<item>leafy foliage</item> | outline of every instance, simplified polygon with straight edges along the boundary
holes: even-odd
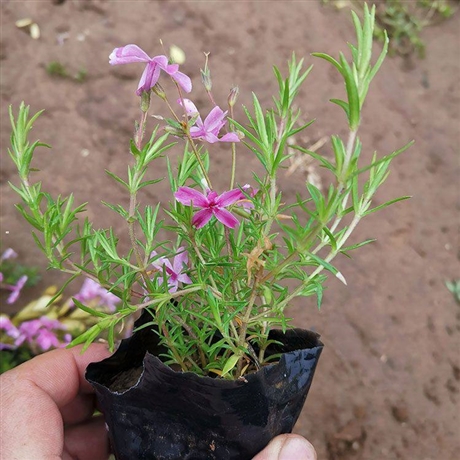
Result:
[[[116,312],[96,312],[77,300],[77,306],[98,318],[97,322],[73,341],[72,346],[82,342],[87,347],[105,330],[111,347],[115,346],[113,330],[135,312],[147,308],[161,340],[170,351],[163,357],[166,363],[179,365],[182,370],[233,378],[243,375],[253,365],[266,364],[265,352],[269,330],[275,327],[286,329],[290,322],[284,311],[294,298],[316,296],[320,308],[327,272],[346,283],[345,278],[331,262],[339,254],[347,254],[371,241],[346,246],[348,238],[363,217],[407,197],[398,198],[373,208],[373,197],[388,176],[391,161],[411,144],[381,158],[374,155],[370,164],[360,164],[363,147],[357,136],[365,100],[372,80],[385,58],[388,44],[387,37],[382,51],[375,59],[372,51],[376,9],[365,6],[363,22],[353,13],[357,42],[350,46],[351,60],[341,53],[338,60],[324,53],[313,54],[331,63],[344,79],[347,100],[330,100],[344,110],[350,131],[346,142],[336,135],[331,138],[334,160],[324,158],[299,146],[293,146],[296,150],[317,159],[331,174],[333,182],[325,194],[309,183],[299,194],[295,202],[285,203],[277,185],[278,172],[290,155],[287,146],[292,144],[293,136],[307,129],[311,123],[300,124],[301,112],[296,106],[296,97],[311,71],[292,54],[285,77],[279,68],[273,68],[279,91],[270,108],[264,108],[254,93],[251,107],[243,107],[247,122],[231,120],[231,126],[244,135],[244,145],[258,158],[265,172],[261,177],[255,174],[252,190],[240,187],[243,200],[229,206],[230,211],[241,218],[236,229],[227,228],[214,218],[200,229],[192,225],[193,207],[172,199],[167,209],[138,205],[137,196],[139,189],[153,185],[162,178],[147,180],[146,173],[152,163],[166,159],[170,186],[173,193],[183,186],[211,189],[210,156],[204,144],[197,144],[189,130],[198,116],[178,115],[171,106],[162,88],[156,85],[153,90],[170,108],[173,117],[164,135],[155,128],[147,143],[142,144],[151,93],[143,93],[141,103],[142,116],[130,145],[132,161],[124,178],[107,171],[108,175],[130,195],[130,203],[127,209],[118,204],[104,203],[126,221],[132,250],[121,254],[118,237],[112,229],[94,229],[90,221],[78,219],[86,204],[75,205],[73,196],[53,198],[41,189],[41,183],[30,183],[31,166],[34,150],[46,144],[28,142],[28,134],[39,114],[29,117],[29,108],[22,104],[16,119],[10,109],[12,132],[10,155],[18,169],[21,184],[12,186],[23,202],[16,207],[32,226],[36,242],[48,258],[51,267],[66,272],[72,278],[82,275],[94,280],[121,299]],[[172,266],[160,261],[174,257],[186,247],[189,261],[185,268],[191,283],[173,291],[166,281],[171,274]],[[185,140],[182,158],[175,165],[167,153],[176,145],[168,140],[171,129]],[[162,240],[158,237],[163,229],[175,236],[173,241]],[[236,144],[232,144],[233,172],[236,160]]]

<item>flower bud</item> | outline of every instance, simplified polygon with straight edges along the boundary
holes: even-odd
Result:
[[[166,95],[164,90],[160,84],[158,83],[157,83],[152,87],[152,91],[159,97],[164,100],[166,100]]]
[[[200,69],[201,76],[202,82],[207,92],[210,92],[212,88],[212,83],[210,70],[206,65],[204,70]]]
[[[150,92],[148,91],[143,91],[141,95],[141,111],[145,113],[148,111],[150,104]]]
[[[164,127],[164,131],[172,135],[179,137],[184,137],[184,132],[179,129],[175,127],[169,125]]]
[[[238,86],[234,86],[230,91],[228,98],[228,105],[232,108],[235,104],[237,100],[239,92],[239,88]]]

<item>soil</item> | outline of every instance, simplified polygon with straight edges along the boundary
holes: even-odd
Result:
[[[336,263],[348,282],[348,286],[330,278],[321,311],[317,311],[313,298],[296,302],[290,310],[297,326],[320,331],[325,347],[309,397],[295,430],[315,444],[319,459],[361,459],[365,460],[422,459],[452,460],[460,457],[459,407],[460,391],[460,309],[445,286],[445,281],[459,277],[458,215],[460,64],[458,53],[460,40],[458,15],[423,32],[427,53],[426,60],[388,58],[372,85],[364,111],[360,134],[367,160],[375,149],[383,156],[414,138],[417,144],[394,162],[393,171],[376,198],[377,204],[405,194],[414,197],[369,217],[355,231],[354,242],[377,237],[377,242],[356,252],[352,260],[342,259]],[[194,101],[201,107],[209,105],[199,82],[199,67],[204,65],[202,51],[210,51],[215,100],[224,106],[230,86],[240,85],[240,103],[249,104],[252,90],[258,94],[263,105],[268,106],[276,86],[271,65],[283,66],[293,50],[315,66],[298,99],[306,120],[317,119],[298,142],[307,147],[326,136],[347,133],[342,112],[327,99],[343,95],[342,83],[328,64],[310,57],[310,52],[321,51],[337,55],[354,36],[349,13],[322,6],[319,1],[116,1],[67,0],[63,2],[43,1],[3,1],[1,7],[1,245],[16,249],[25,263],[46,267],[42,255],[35,247],[29,229],[12,205],[19,201],[6,182],[16,180],[13,166],[7,158],[9,137],[8,104],[17,107],[22,99],[35,111],[46,109],[32,134],[53,146],[53,151],[41,150],[35,162],[45,189],[54,195],[75,192],[76,202],[92,201],[87,215],[101,226],[126,232],[120,219],[101,205],[98,200],[127,203],[125,194],[103,173],[105,167],[118,174],[126,173],[128,143],[139,107],[134,91],[142,68],[137,65],[109,67],[108,56],[115,47],[134,42],[151,53],[162,54],[158,40],[181,47],[188,58],[182,69],[194,79]],[[211,173],[215,183],[224,187],[230,163],[228,151],[216,145],[212,154],[216,162]],[[299,168],[289,176],[280,175],[286,201],[293,200],[296,192],[305,190],[306,173]],[[53,60],[62,63],[72,77],[84,68],[88,73],[83,82],[50,76],[45,69]],[[239,183],[249,182],[257,160],[248,154],[238,165]],[[42,36],[35,40],[14,25],[16,20],[31,17],[38,25]],[[41,286],[22,297],[16,309],[50,283],[62,283],[63,276],[46,271]],[[166,181],[140,197],[152,203],[169,197]],[[326,188],[331,178],[321,172],[318,176]],[[331,155],[328,142],[318,152]],[[308,173],[318,172],[312,164]]]

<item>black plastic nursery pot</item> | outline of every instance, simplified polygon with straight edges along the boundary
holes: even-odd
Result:
[[[250,460],[266,446],[272,438],[279,434],[291,432],[305,402],[323,346],[317,333],[296,328],[285,333],[275,330],[270,332],[269,338],[282,343],[268,348],[266,354],[282,353],[279,361],[241,379],[233,381],[218,378],[202,377],[192,373],[177,372],[166,365],[156,356],[161,353],[156,334],[149,328],[144,328],[123,341],[113,356],[97,363],[90,363],[85,376],[95,389],[100,406],[105,418],[113,452],[117,460]],[[137,326],[145,320],[145,316],[138,320]]]

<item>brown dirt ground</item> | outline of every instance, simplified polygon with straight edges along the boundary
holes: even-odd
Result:
[[[326,345],[306,407],[295,430],[309,438],[316,448],[320,459],[361,459],[365,460],[422,459],[451,460],[460,458],[459,408],[460,388],[460,309],[443,283],[458,276],[459,81],[459,16],[424,31],[427,48],[426,60],[388,59],[373,84],[365,109],[361,136],[367,158],[375,148],[383,155],[416,138],[416,146],[395,161],[392,174],[376,198],[378,203],[405,194],[414,198],[370,217],[355,231],[354,242],[376,236],[378,242],[356,253],[353,259],[337,262],[348,282],[348,288],[331,278],[320,313],[311,300],[296,302],[291,311],[297,326],[317,328]],[[336,55],[354,35],[348,14],[322,7],[318,1],[98,1],[70,0],[56,6],[50,1],[3,1],[1,7],[1,245],[16,248],[24,262],[45,267],[43,258],[33,244],[29,229],[12,206],[18,200],[5,182],[15,179],[12,163],[5,161],[9,135],[7,106],[24,100],[35,110],[47,108],[33,134],[53,146],[52,152],[42,151],[36,161],[47,189],[53,194],[75,192],[78,203],[92,199],[88,215],[99,224],[125,231],[116,215],[104,210],[98,199],[126,203],[126,197],[103,173],[104,167],[123,175],[128,159],[126,148],[138,110],[134,91],[141,69],[135,66],[109,67],[108,56],[114,47],[134,42],[150,52],[162,53],[157,39],[183,47],[188,59],[182,69],[194,79],[197,106],[208,103],[200,86],[198,68],[203,65],[201,51],[211,51],[216,100],[224,104],[230,86],[239,84],[242,103],[249,104],[251,91],[256,91],[266,106],[275,87],[271,64],[282,66],[293,50],[312,64],[311,51],[323,51]],[[342,84],[328,64],[315,61],[315,68],[305,84],[299,100],[305,119],[318,118],[302,142],[307,146],[326,135],[346,132],[341,110],[326,101],[331,97],[341,97]],[[48,76],[44,67],[52,61],[61,61],[71,73],[86,68],[89,76],[83,84]],[[297,191],[304,189],[305,176],[299,172],[280,181],[288,201]],[[13,25],[15,20],[29,16],[40,25],[41,39],[34,40]],[[229,166],[229,153],[216,149],[213,178],[225,177]],[[240,183],[248,181],[257,161],[248,155],[238,167]],[[144,200],[167,199],[167,183],[142,196]],[[63,280],[55,273],[45,274],[43,286]],[[57,35],[69,34],[63,45],[57,43]],[[328,144],[319,151],[327,156],[330,152]]]

